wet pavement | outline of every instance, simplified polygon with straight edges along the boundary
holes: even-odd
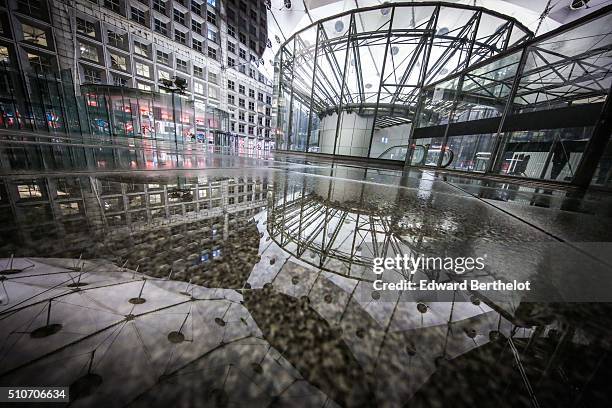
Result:
[[[546,186],[529,186],[425,171],[370,168],[263,152],[224,152],[194,143],[186,146],[147,142],[101,145],[61,140],[42,146],[4,139],[0,151],[0,285],[0,385],[70,385],[71,406],[231,406],[608,407],[612,311],[612,250],[612,196],[603,193],[567,191]],[[465,256],[487,255],[487,268],[478,279],[533,280],[535,289],[529,296],[461,291],[432,296],[374,290],[373,258],[408,253]],[[416,277],[428,279],[448,278],[436,270],[419,270]],[[391,270],[381,278],[391,283],[400,277]]]

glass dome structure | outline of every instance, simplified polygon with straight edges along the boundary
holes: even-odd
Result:
[[[277,144],[280,150],[285,150],[365,157],[378,157],[391,146],[407,143],[411,125],[419,110],[423,87],[469,67],[504,51],[531,38],[533,33],[515,19],[481,7],[435,2],[385,4],[353,10],[323,19],[299,31],[282,44],[276,56],[275,86],[278,114]]]

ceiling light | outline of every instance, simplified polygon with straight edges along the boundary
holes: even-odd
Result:
[[[392,46],[391,49],[391,54],[393,55],[397,55],[399,51],[399,48],[396,46]]]
[[[284,0],[284,4],[285,8],[290,9],[292,5],[291,0]]]
[[[575,10],[585,7],[586,7],[590,0],[571,0],[570,6],[570,9]]]
[[[390,13],[391,9],[390,7],[386,7],[381,9],[381,14],[384,16],[388,15]],[[386,1],[381,4],[385,5],[388,5],[389,3],[390,2]]]
[[[344,25],[343,21],[339,20],[335,22],[335,31],[339,33],[343,31],[344,27]]]
[[[449,29],[446,27],[441,27],[436,34],[437,35],[441,36],[445,35],[449,33]]]

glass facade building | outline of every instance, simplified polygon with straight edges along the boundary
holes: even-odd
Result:
[[[53,133],[89,132],[85,109],[76,110],[75,95],[78,99],[90,91],[79,89],[83,85],[103,85],[125,90],[131,88],[146,93],[164,93],[163,82],[176,77],[186,84],[184,95],[177,95],[175,103],[183,108],[191,106],[191,128],[202,128],[201,121],[209,125],[210,119],[198,120],[199,112],[226,112],[221,116],[228,117],[224,128],[213,126],[208,128],[205,138],[212,138],[221,130],[245,146],[271,141],[272,83],[261,71],[263,51],[268,47],[267,30],[267,12],[264,1],[210,0],[97,1],[79,0],[69,4],[52,0],[29,0],[17,2],[0,2],[0,127],[15,129],[47,130]],[[126,133],[139,137],[147,137],[139,127]],[[112,136],[123,136],[126,132],[119,127],[116,134],[110,125]],[[160,101],[171,101],[170,95],[158,97]],[[186,126],[181,115],[177,127]],[[165,109],[172,109],[170,103]]]

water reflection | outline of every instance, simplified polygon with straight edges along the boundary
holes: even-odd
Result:
[[[0,334],[0,384],[72,384],[75,406],[88,407],[108,400],[108,406],[404,406],[457,406],[462,407],[607,406],[609,398],[606,381],[610,374],[609,305],[527,303],[516,297],[499,303],[470,293],[453,292],[452,299],[432,301],[372,291],[372,257],[410,252],[474,254],[486,243],[506,244],[543,241],[551,237],[472,197],[460,196],[434,181],[419,189],[279,172],[267,177],[246,174],[242,176],[98,174],[3,178],[0,192],[2,211]]]

